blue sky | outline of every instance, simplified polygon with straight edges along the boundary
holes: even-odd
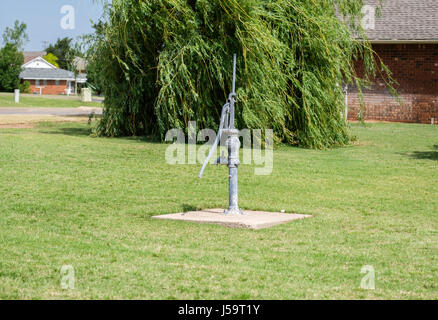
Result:
[[[16,19],[27,24],[27,32],[29,36],[29,42],[24,46],[25,51],[39,51],[44,49],[44,40],[49,44],[55,43],[58,38],[68,37],[76,39],[76,37],[92,31],[90,20],[97,21],[103,12],[102,5],[98,3],[100,1],[86,0],[0,0],[0,34],[3,34],[6,27],[12,27]],[[66,5],[71,5],[74,9],[75,17],[74,21],[75,25],[73,30],[69,29],[63,29],[61,25],[61,20],[66,14],[61,14],[61,8]],[[2,39],[0,36],[1,47],[3,46]]]

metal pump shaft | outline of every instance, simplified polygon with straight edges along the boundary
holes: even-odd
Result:
[[[226,164],[229,169],[229,208],[223,213],[230,214],[242,214],[242,212],[238,206],[238,167],[240,163],[239,159],[240,141],[238,136],[239,132],[235,127],[235,99],[236,95],[235,91],[236,73],[236,65],[237,57],[234,53],[233,60],[233,69],[232,92],[228,95],[228,100],[222,108],[221,117],[217,137],[207,157],[204,162],[198,177],[201,178],[206,166],[221,140],[221,136],[224,135],[227,137],[226,144],[228,152],[228,157],[226,160],[220,157],[215,161],[215,164]]]

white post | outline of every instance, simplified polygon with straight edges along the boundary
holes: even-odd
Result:
[[[19,95],[20,91],[19,89],[15,89],[14,92],[14,99],[15,103],[19,103]]]
[[[81,93],[81,101],[84,102],[90,102],[92,101],[91,90],[92,89],[86,88],[82,88]]]

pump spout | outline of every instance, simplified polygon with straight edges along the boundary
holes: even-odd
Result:
[[[206,159],[205,160],[201,169],[198,177],[201,178],[206,167],[206,166],[210,160],[210,159],[215,152],[219,143],[220,143],[222,132],[224,128],[225,120],[229,111],[229,103],[226,103],[222,108],[220,123],[218,132],[215,140]]]
[[[227,103],[222,107],[220,122],[218,132],[215,140],[212,146],[208,155],[203,164],[198,177],[201,178],[205,169],[213,154],[214,154],[221,139],[222,133],[224,129],[234,129],[234,116],[235,100],[236,92],[235,94],[236,71],[237,56],[238,55],[234,54],[233,59],[233,67],[232,88],[232,92],[229,94]],[[224,156],[221,156],[216,160],[214,164],[229,164],[224,162]]]

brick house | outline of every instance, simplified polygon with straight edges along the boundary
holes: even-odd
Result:
[[[80,86],[85,83],[87,79],[85,74],[79,74],[75,76],[73,72],[58,68],[45,60],[40,56],[38,56],[28,61],[22,66],[23,70],[19,76],[22,81],[28,81],[30,84],[30,92],[40,94],[71,94],[77,92],[78,85]]]
[[[377,0],[366,0],[367,5],[363,8],[364,18],[362,23],[366,30],[374,50],[391,71],[393,77],[398,83],[396,89],[401,99],[400,104],[390,94],[384,83],[383,79],[379,77],[374,80],[370,89],[363,89],[363,95],[365,106],[363,116],[365,120],[373,120],[422,123],[438,123],[438,5],[437,0],[385,0],[380,18],[376,13]],[[352,87],[348,93],[348,118],[355,121],[358,117],[360,104],[357,88]],[[361,61],[356,61],[356,69],[359,75],[363,75],[363,66]]]

